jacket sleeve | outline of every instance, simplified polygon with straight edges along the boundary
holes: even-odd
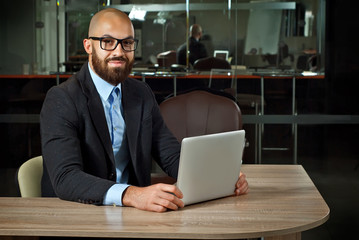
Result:
[[[46,168],[49,177],[56,195],[61,199],[101,205],[105,192],[115,183],[98,175],[106,175],[108,170],[107,167],[97,175],[91,174],[86,171],[89,167],[85,164],[83,158],[89,156],[83,156],[83,142],[79,140],[86,134],[82,132],[84,128],[84,119],[89,116],[80,116],[85,114],[81,109],[87,109],[86,102],[82,103],[77,102],[69,93],[65,87],[54,87],[48,92],[41,111],[40,118],[42,149],[42,153]],[[90,124],[90,120],[86,124]],[[96,143],[93,147],[96,148]]]

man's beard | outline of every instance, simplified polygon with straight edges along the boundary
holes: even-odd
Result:
[[[93,48],[92,61],[92,65],[94,69],[95,72],[103,79],[109,83],[115,86],[124,81],[128,76],[131,73],[134,62],[134,60],[130,61],[127,57],[114,57],[105,59],[104,61],[100,60],[95,50]],[[125,65],[124,69],[119,68],[121,67],[113,68],[109,68],[108,66],[108,62],[112,60],[117,60],[124,61]]]

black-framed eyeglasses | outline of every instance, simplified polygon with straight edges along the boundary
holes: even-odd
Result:
[[[138,43],[138,39],[128,38],[123,39],[119,39],[111,37],[89,37],[89,39],[97,40],[100,41],[100,45],[101,49],[109,51],[113,51],[119,45],[117,44],[121,44],[122,49],[127,52],[135,51],[137,47]]]

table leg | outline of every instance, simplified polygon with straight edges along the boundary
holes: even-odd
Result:
[[[293,123],[292,126],[293,147],[293,156],[294,164],[297,164],[297,133],[298,135],[297,128],[297,123]],[[297,115],[296,108],[296,80],[295,76],[293,76],[292,83],[292,115],[295,116]]]
[[[259,129],[258,136],[258,163],[261,164],[262,158],[262,139],[264,131],[264,123],[259,123],[258,126],[258,131]],[[258,115],[264,115],[264,78],[262,75],[260,80],[261,90],[261,102],[260,107],[261,109]]]
[[[174,88],[173,96],[176,96],[177,94],[177,85],[176,74],[173,79],[173,90]]]

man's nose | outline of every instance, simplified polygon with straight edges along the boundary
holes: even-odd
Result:
[[[118,43],[118,44],[114,50],[113,49],[112,54],[117,56],[121,56],[125,54],[125,52],[122,47],[121,43]]]

